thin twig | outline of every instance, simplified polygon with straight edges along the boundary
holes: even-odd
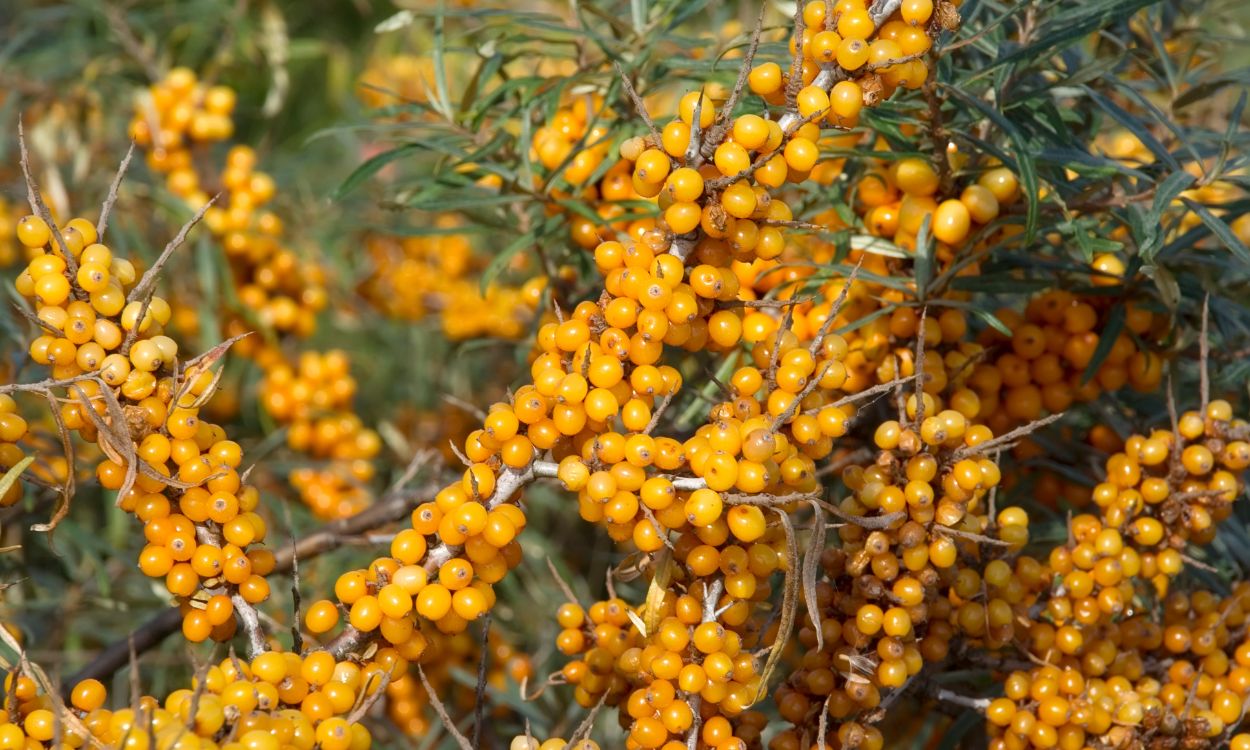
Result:
[[[795,396],[787,408],[772,421],[769,431],[775,433],[797,413],[802,403],[819,385],[833,363],[825,363],[824,367],[817,373],[815,372],[802,391]]]
[[[158,258],[144,274],[131,290],[127,298],[127,302],[132,302],[148,295],[154,288],[160,273],[174,251],[178,249],[185,240],[189,233],[198,223],[222,194],[218,193],[210,198],[176,234],[167,244]],[[136,323],[136,329],[140,324]]]
[[[992,450],[1013,442],[1018,438],[1026,436],[1058,420],[1064,416],[1065,412],[1058,412],[1023,425],[990,440],[973,446],[963,446],[953,452],[950,461],[957,461],[970,455],[982,455]]]
[[[484,699],[487,685],[487,673],[490,652],[489,643],[489,637],[491,621],[491,614],[488,610],[482,620],[482,633],[480,641],[480,652],[475,693],[473,738],[472,743],[475,749],[480,747],[485,701]]]
[[[806,3],[796,2],[793,18],[793,38],[795,42],[795,49],[791,62],[790,74],[785,90],[785,107],[787,114],[797,114],[797,94],[803,86],[802,64],[804,55],[803,46],[801,42],[804,36],[805,26],[804,9]]]
[[[700,88],[695,103],[690,130],[690,138],[687,149],[684,155],[686,165],[692,168],[697,168],[702,161],[701,148],[701,138],[702,134],[701,117],[704,95],[702,88]]]
[[[940,524],[933,524],[933,531],[982,544],[1005,547],[1010,547],[1015,546],[1010,542],[975,533],[961,530],[951,527],[944,526]]]
[[[746,300],[732,300],[724,302],[720,302],[718,306],[725,309],[738,308],[774,308],[781,309],[790,306],[800,305],[813,301],[813,297],[809,296],[792,299],[768,299]]]
[[[648,112],[645,104],[634,88],[628,76],[619,62],[613,62],[627,96],[633,101],[636,112],[647,126],[656,143],[659,144],[661,140],[661,134],[655,123]]]
[[[914,358],[914,372],[917,376],[914,385],[914,396],[916,400],[914,427],[918,431],[924,418],[924,371],[923,367],[925,354],[925,324],[927,316],[927,306],[921,308],[919,323],[918,334],[916,338]]]
[[[103,242],[106,229],[111,212],[118,198],[121,185],[129,166],[136,147],[135,141],[131,140],[126,153],[119,165],[118,169],[111,184],[106,198],[102,206],[100,215],[96,226],[97,242]]]
[[[427,693],[428,699],[440,720],[462,750],[475,750],[473,746],[468,740],[458,729],[447,712],[446,708],[429,682],[421,665],[417,663],[416,667],[419,678]]]
[[[65,274],[70,283],[72,293],[75,299],[84,299],[84,294],[77,284],[76,279],[78,268],[77,259],[69,249],[60,230],[44,201],[32,174],[29,161],[29,153],[26,143],[22,118],[18,118],[18,140],[20,156],[20,164],[26,184],[28,202],[33,212],[46,223],[55,242],[61,253],[66,264]]]
[[[160,72],[149,50],[144,47],[126,21],[122,8],[118,4],[106,3],[104,7],[104,12],[110,28],[126,50],[135,60],[141,64],[149,80],[154,82],[160,79]]]
[[[653,413],[649,422],[643,431],[643,435],[650,435],[658,425],[660,420],[671,404],[675,395],[674,390],[666,393],[660,404]]]
[[[772,351],[770,353],[770,361],[767,376],[767,382],[770,390],[776,386],[776,375],[780,357],[780,345],[785,333],[789,331],[792,325],[794,307],[787,307],[786,312],[781,324],[778,328],[774,339]]]
[[[847,277],[844,285],[831,307],[829,312],[809,347],[809,352],[814,356],[818,353],[825,337],[832,327],[833,322],[839,313],[849,294],[851,287],[856,280],[866,256],[862,255]]]
[[[566,601],[572,603],[580,605],[579,601],[571,587],[565,580],[556,567],[550,557],[547,557],[547,563],[549,570],[566,598]]]
[[[1209,306],[1210,294],[1204,294],[1201,321],[1199,365],[1200,406],[1200,413],[1205,417],[1210,396],[1209,373]]]
[[[936,693],[936,699],[940,702],[945,702],[983,712],[991,705],[991,699],[987,698],[975,698],[958,694],[943,688],[939,688]]]
[[[443,394],[441,398],[443,401],[464,411],[471,416],[475,417],[479,421],[485,421],[488,415],[481,409],[477,406],[471,403],[450,394]]]
[[[733,117],[732,113],[744,88],[745,90],[762,35],[764,18],[768,7],[766,3],[761,5],[756,23],[751,35],[751,40],[745,56],[739,63],[739,73],[731,92],[719,114],[707,143],[703,145],[703,156],[708,159],[713,155],[711,144],[718,143],[723,139]]]
[[[357,724],[367,715],[369,711],[386,693],[386,688],[392,678],[390,670],[381,672],[380,681],[377,688],[371,693],[367,690],[367,685],[362,688],[362,698],[346,718],[348,724]]]

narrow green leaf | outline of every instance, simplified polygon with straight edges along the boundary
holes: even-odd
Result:
[[[973,308],[971,312],[983,321],[1002,334],[1009,337],[1013,335],[1011,330],[995,315],[987,310]]]
[[[333,193],[333,199],[340,200],[350,193],[390,163],[422,148],[421,144],[408,144],[377,155],[368,159],[356,167],[353,171]]]
[[[22,473],[34,462],[36,457],[33,454],[25,457],[12,466],[0,479],[0,497],[3,497],[18,480]]]
[[[1207,207],[1190,199],[1182,197],[1181,199],[1188,208],[1196,213],[1204,224],[1225,246],[1230,251],[1243,263],[1250,267],[1250,249],[1237,237],[1228,224],[1218,217],[1211,213]]]
[[[1175,314],[1180,304],[1181,296],[1179,285],[1175,277],[1166,267],[1156,266],[1149,274],[1152,278],[1163,302],[1171,314]]]
[[[1195,178],[1187,172],[1177,171],[1170,175],[1157,186],[1151,208],[1143,222],[1145,235],[1139,248],[1139,253],[1145,262],[1150,263],[1162,245],[1163,237],[1162,218],[1164,213],[1181,193],[1193,183]]]
[[[932,281],[933,267],[934,243],[930,235],[932,214],[926,214],[923,219],[916,237],[916,249],[914,265],[914,277],[916,285],[916,294],[918,301],[923,302],[927,299],[928,284]]]
[[[1111,351],[1125,324],[1126,311],[1124,303],[1117,303],[1109,312],[1103,328],[1099,335],[1099,342],[1089,362],[1082,375],[1081,384],[1086,384],[1093,378]]]
[[[966,735],[985,722],[984,715],[976,711],[963,711],[947,729],[943,732],[941,741],[938,750],[956,750],[961,747]]]
[[[1130,132],[1157,158],[1162,161],[1173,171],[1180,171],[1181,167],[1174,157],[1160,141],[1152,134],[1139,117],[1130,113],[1108,98],[1088,86],[1082,86],[1085,94],[1119,124]]]
[[[452,120],[453,116],[451,110],[445,56],[446,41],[445,28],[445,0],[439,0],[434,20],[434,34],[432,54],[434,68],[435,88],[434,104],[441,114],[448,120]]]
[[[630,4],[631,8],[631,17],[635,33],[640,37],[644,34],[646,26],[648,11],[648,4],[647,0],[631,0]]]
[[[554,230],[556,225],[564,219],[558,215],[550,217],[536,228],[520,236],[496,254],[491,260],[483,271],[480,280],[480,289],[483,294],[495,281],[504,270],[513,257],[519,252],[533,245],[539,238]]]
[[[1207,99],[1220,90],[1231,85],[1250,86],[1250,66],[1229,72],[1212,80],[1198,84],[1188,89],[1175,98],[1172,104],[1172,110],[1177,111],[1195,103]]]
[[[1052,21],[1045,23],[1038,31],[1036,40],[1001,57],[989,65],[988,70],[1009,64],[1038,58],[1071,41],[1084,38],[1096,30],[1122,21],[1143,7],[1153,4],[1158,0],[1110,0],[1103,2],[1087,2],[1080,10],[1070,13],[1057,13]]]

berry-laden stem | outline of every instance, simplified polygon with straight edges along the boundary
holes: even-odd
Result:
[[[483,504],[487,510],[491,510],[503,504],[524,487],[535,479],[540,473],[535,462],[522,469],[505,469],[499,474],[493,493]],[[363,632],[348,623],[343,631],[325,646],[325,650],[340,659],[349,654],[357,653],[380,635],[377,631]],[[423,566],[428,573],[436,574],[442,565],[463,552],[463,546],[441,543],[429,550]],[[556,476],[551,464],[541,467],[541,476]]]
[[[723,581],[718,578],[707,585],[705,592],[703,603],[702,623],[714,622],[717,618],[716,608],[723,586]],[[701,726],[701,710],[702,699],[699,694],[687,697],[693,714],[693,722],[688,732],[686,742],[688,750],[696,750]]]

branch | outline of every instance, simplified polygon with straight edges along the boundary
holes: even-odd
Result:
[[[247,639],[249,659],[253,659],[268,650],[265,637],[264,631],[259,620],[259,614],[253,605],[249,602],[236,590],[230,596],[236,617]]]
[[[894,13],[899,10],[902,4],[902,0],[877,0],[869,10],[870,17],[875,26],[879,26]]]
[[[747,83],[760,42],[762,35],[764,18],[768,7],[767,3],[762,3],[746,54],[740,63],[738,78],[710,133],[710,137],[707,143],[703,144],[703,156],[710,159],[713,155],[713,151],[709,146],[713,143],[719,143],[723,138],[733,118],[733,111]]]
[[[97,242],[102,242],[111,212],[117,200],[121,184],[130,164],[135,148],[135,141],[131,140],[129,147],[118,168],[101,209],[101,213],[96,226],[97,236]]]
[[[621,80],[623,88],[633,103],[637,113],[646,125],[657,144],[661,142],[661,134],[646,108],[645,104],[634,88],[628,76],[619,62],[614,62],[614,66]]]
[[[718,602],[723,585],[723,581],[719,577],[706,586],[704,597],[702,619],[703,623],[716,621],[716,603]],[[693,722],[687,734],[686,743],[688,750],[697,750],[701,726],[701,695],[695,694],[687,697],[693,716]]]
[[[488,511],[503,504],[514,494],[539,476],[554,476],[558,465],[551,462],[534,462],[524,469],[505,468],[498,476],[494,492],[483,504]],[[373,641],[378,631],[363,632],[349,624],[341,633],[326,644],[325,649],[338,660]],[[428,573],[435,574],[444,563],[462,553],[464,546],[441,543],[428,551],[423,566]]]
[[[1000,436],[974,446],[963,446],[952,453],[950,460],[954,462],[971,455],[982,455],[1002,446],[1009,444],[1018,438],[1026,436],[1058,420],[1064,416],[1065,412],[1059,412],[1018,427]]]
[[[417,664],[417,671],[422,684],[425,688],[430,702],[440,720],[462,750],[475,750],[466,737],[458,730],[448,714],[445,707],[435,691],[430,684],[420,664]]]
[[[868,530],[876,530],[885,529],[907,516],[907,511],[899,511],[879,516],[858,516],[847,513],[833,504],[819,499],[818,504],[827,511],[844,522]]]
[[[188,222],[183,225],[172,240],[167,244],[158,258],[131,290],[127,298],[128,303],[142,298],[150,294],[154,287],[161,270],[172,254],[185,240],[189,232],[203,217],[209,208],[214,204],[221,194],[219,193],[209,199],[195,214]],[[136,323],[136,330],[140,324]]]
[[[408,491],[401,486],[392,488],[381,501],[353,516],[335,521],[305,536],[275,553],[275,574],[291,570],[296,554],[304,562],[338,548],[345,537],[356,535],[406,517],[416,505],[413,499],[432,492],[432,486]],[[131,632],[129,637],[110,644],[66,683],[69,688],[83,680],[93,678],[107,683],[110,677],[127,663],[131,640],[139,654],[157,646],[169,635],[181,628],[182,616],[177,607],[164,610]]]
[[[977,698],[961,695],[948,690],[944,688],[939,688],[935,696],[938,701],[949,703],[982,712],[988,709],[991,703],[991,699],[987,698]]]
[[[32,211],[46,223],[66,263],[65,275],[69,280],[74,299],[84,299],[82,291],[77,285],[76,278],[78,267],[77,258],[70,252],[61,232],[44,201],[32,176],[29,163],[29,154],[25,139],[23,121],[19,115],[18,126],[18,139],[20,155],[20,163],[27,189],[27,198]]]

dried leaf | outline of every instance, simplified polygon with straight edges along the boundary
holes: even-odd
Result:
[[[787,545],[786,555],[787,565],[784,577],[782,606],[777,635],[769,651],[765,665],[760,674],[760,689],[756,696],[756,702],[767,696],[769,678],[780,660],[785,644],[789,641],[795,620],[800,586],[797,574],[800,564],[799,553],[794,529],[787,514],[782,509],[775,509],[785,533]]]
[[[816,582],[821,556],[826,542],[827,526],[823,510],[814,499],[811,503],[814,513],[812,535],[802,563],[802,580],[803,592],[807,610],[815,631],[818,651],[823,649],[823,637],[820,614],[816,605]]]

